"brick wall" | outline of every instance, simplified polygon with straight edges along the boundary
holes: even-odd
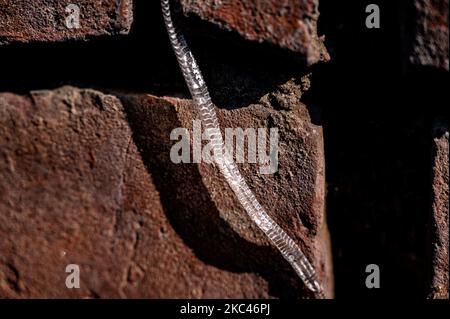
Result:
[[[67,298],[313,298],[290,267],[247,216],[216,167],[206,163],[174,164],[170,158],[172,130],[180,126],[192,131],[193,122],[198,116],[180,73],[166,35],[158,1],[78,1],[0,0],[0,191],[0,298],[62,297]],[[392,296],[448,298],[448,123],[441,117],[448,102],[444,89],[448,75],[448,1],[409,1],[400,6],[380,0],[381,29],[366,29],[365,1],[343,5],[332,0],[272,1],[180,1],[174,1],[177,22],[186,34],[210,90],[222,128],[279,128],[279,160],[276,174],[260,175],[257,164],[239,164],[240,169],[261,204],[306,253],[324,286],[326,297]],[[374,263],[381,267],[381,289],[366,289],[366,265]],[[66,266],[73,263],[80,267],[80,289],[66,288]]]

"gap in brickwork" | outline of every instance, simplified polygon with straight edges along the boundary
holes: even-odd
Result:
[[[425,297],[428,271],[430,267],[427,252],[427,222],[431,204],[430,187],[431,124],[434,118],[443,113],[449,101],[445,93],[448,76],[446,72],[420,67],[405,67],[405,53],[408,41],[404,37],[404,29],[414,24],[405,18],[408,7],[403,7],[393,1],[376,1],[382,9],[382,29],[374,31],[364,28],[364,11],[367,1],[360,1],[351,6],[342,6],[339,1],[323,0],[320,3],[319,34],[327,34],[326,42],[332,57],[331,63],[317,66],[313,72],[312,89],[306,96],[307,104],[320,106],[323,111],[322,123],[324,130],[327,188],[327,212],[333,248],[336,294],[336,298],[363,297]],[[382,270],[381,281],[382,289],[367,289],[364,283],[366,277],[365,266],[372,263],[378,264]]]

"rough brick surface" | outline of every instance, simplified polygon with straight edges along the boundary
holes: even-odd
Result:
[[[410,60],[413,64],[429,66],[449,70],[449,0],[415,0],[416,18],[416,25],[412,52],[410,56]]]
[[[248,219],[216,168],[207,164],[173,164],[168,156],[172,145],[169,134],[176,127],[190,127],[195,114],[190,101],[146,95],[124,95],[119,98],[94,91],[64,87],[53,91],[35,91],[24,97],[6,93],[0,95],[0,297],[7,297],[251,297],[308,297],[309,293],[289,266]],[[221,126],[280,126],[280,161],[278,173],[264,176],[257,174],[257,165],[246,164],[241,167],[243,174],[267,210],[304,249],[313,262],[329,296],[332,296],[331,260],[327,228],[324,218],[324,166],[321,128],[312,124],[305,106],[298,102],[287,111],[281,111],[259,104],[233,110],[220,110]],[[74,263],[81,268],[81,289],[65,288],[65,266]]]
[[[329,57],[322,40],[317,34],[317,22],[319,15],[318,0],[294,0],[282,1],[272,0],[268,1],[246,0],[180,0],[183,10],[187,14],[194,14],[225,29],[235,31],[245,38],[251,40],[270,43],[302,54],[310,65],[322,60],[328,60]]]
[[[127,33],[130,29],[132,21],[132,0],[79,0],[75,1],[71,0],[0,0],[0,44],[12,42],[49,41],[61,41],[71,39],[86,39],[93,36]],[[65,10],[69,4],[75,4],[79,6],[80,10],[80,27],[71,29],[66,26],[66,19],[70,14]]]
[[[431,222],[432,264],[432,278],[429,297],[439,299],[449,299],[449,134],[448,125],[440,122],[435,125],[433,145],[433,161],[432,208]]]

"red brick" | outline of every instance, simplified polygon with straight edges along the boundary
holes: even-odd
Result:
[[[449,0],[415,0],[416,17],[415,22],[415,30],[413,48],[410,57],[410,61],[414,64],[418,65],[431,66],[437,68],[441,68],[448,71],[449,67]]]
[[[94,36],[121,34],[125,34],[129,32],[133,18],[132,15],[132,0],[76,0],[0,0],[0,44],[14,42],[28,42],[37,41],[39,42],[62,41],[70,39],[87,39]],[[76,29],[69,29],[66,25],[66,18],[68,15],[65,8],[70,4],[75,4],[79,6],[81,15],[80,18],[80,28]]]
[[[267,42],[300,54],[304,57],[309,65],[316,63],[322,60],[328,61],[329,57],[322,40],[317,34],[317,21],[319,17],[318,0],[294,0],[282,1],[272,0],[266,1],[248,0],[181,0],[183,11],[187,14],[193,14],[224,29],[236,32],[247,39],[260,42]]]
[[[437,299],[449,299],[449,136],[448,125],[441,122],[437,122],[434,129],[432,175],[433,176],[432,193],[432,211],[430,224],[431,228],[431,233],[432,273],[432,277],[429,297]]]
[[[191,125],[195,115],[191,101],[145,95],[123,95],[119,98],[94,91],[66,87],[52,91],[38,91],[26,96],[2,93],[0,100],[0,297],[183,297],[226,298],[309,297],[309,293],[287,263],[250,221],[215,167],[205,164],[175,164],[170,161],[169,152],[174,142],[168,137],[172,129]],[[324,212],[324,164],[321,128],[311,123],[305,106],[298,102],[287,112],[260,105],[251,105],[247,108],[220,111],[220,122],[225,126],[267,125],[269,119],[280,128],[280,164],[278,173],[265,176],[257,175],[257,165],[241,165],[242,173],[266,209],[303,248],[314,264],[328,296],[332,296],[331,254]],[[65,288],[65,266],[70,263],[79,264],[81,272],[81,289]]]

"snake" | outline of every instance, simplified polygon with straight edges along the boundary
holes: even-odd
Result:
[[[189,47],[183,34],[175,24],[172,18],[170,0],[161,0],[161,8],[164,21],[172,48],[194,103],[198,110],[205,133],[211,144],[213,159],[226,181],[249,217],[267,237],[291,266],[307,288],[312,291],[316,299],[325,299],[323,290],[313,266],[301,249],[287,233],[271,218],[258,201],[246,182],[225,146],[217,115],[206,84],[199,67]]]

